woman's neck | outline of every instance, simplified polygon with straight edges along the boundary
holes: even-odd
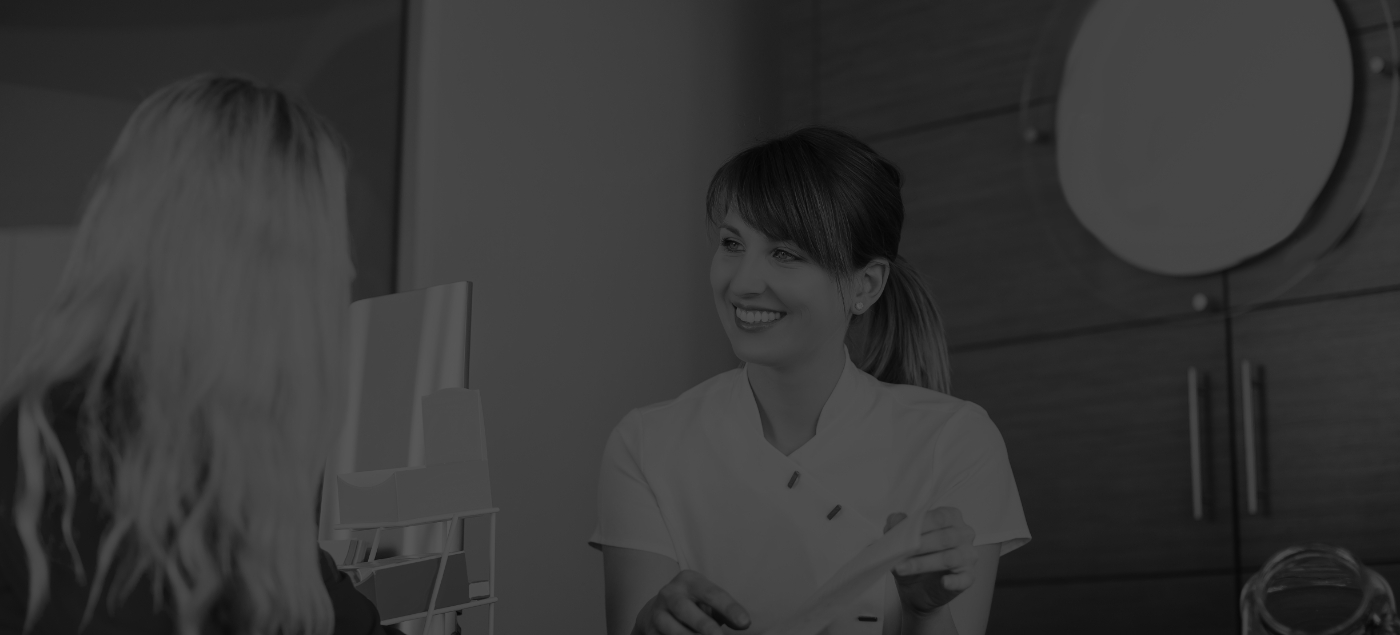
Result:
[[[784,455],[789,455],[815,436],[817,422],[824,407],[840,378],[846,362],[845,346],[838,345],[819,352],[804,362],[781,368],[756,364],[747,365],[749,382],[757,404],[765,438]]]

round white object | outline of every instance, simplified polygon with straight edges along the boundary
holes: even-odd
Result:
[[[1056,111],[1057,161],[1061,185],[1071,209],[1089,231],[1117,256],[1148,271],[1181,277],[1225,270],[1280,243],[1297,228],[1330,176],[1346,135],[1353,95],[1352,61],[1346,29],[1333,0],[1097,0],[1082,22],[1067,60]]]

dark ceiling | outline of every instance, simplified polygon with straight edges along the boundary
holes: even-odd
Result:
[[[347,0],[41,0],[28,2],[14,1],[0,2],[0,27],[127,27],[189,25],[238,22],[254,22],[322,12],[338,5],[348,4]]]

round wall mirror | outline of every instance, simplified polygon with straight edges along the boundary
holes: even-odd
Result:
[[[1146,270],[1167,275],[1198,275],[1227,269],[1280,243],[1297,228],[1332,172],[1345,138],[1352,104],[1352,58],[1346,29],[1334,3],[1308,0],[1099,0],[1089,9],[1073,41],[1059,92],[1055,125],[1060,182],[1070,207],[1083,225],[1119,257]]]
[[[1198,277],[1225,272],[1232,282],[1228,305],[1241,311],[1279,297],[1312,271],[1319,259],[1334,250],[1359,217],[1382,175],[1400,101],[1400,78],[1392,69],[1400,53],[1388,0],[1350,2],[1344,10],[1333,0],[1057,0],[1028,64],[1021,101],[1026,177],[1048,237],[1078,269],[1098,297],[1133,315],[1132,290],[1104,283],[1135,276],[1107,274],[1123,269],[1169,277]],[[1351,23],[1357,10],[1367,14],[1364,29]]]

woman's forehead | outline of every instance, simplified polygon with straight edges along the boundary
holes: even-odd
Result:
[[[793,243],[788,239],[781,239],[775,238],[754,227],[745,220],[740,212],[731,208],[719,224],[720,229],[727,229],[745,239],[750,241],[762,239],[770,242]]]
[[[762,234],[754,228],[745,220],[740,212],[731,207],[720,221],[719,227],[744,235],[751,234]]]

